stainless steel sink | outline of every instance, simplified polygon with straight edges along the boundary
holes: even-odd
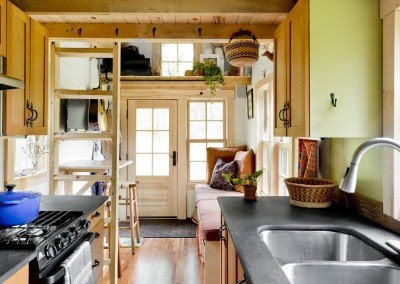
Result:
[[[361,264],[349,263],[337,263],[333,264],[323,263],[298,263],[296,264],[287,264],[282,267],[290,282],[294,284],[318,284],[322,283],[327,284],[379,284],[383,283],[388,284],[396,284],[400,283],[400,270],[398,267],[360,263]]]
[[[330,231],[312,231],[290,230],[266,230],[260,233],[264,242],[274,256],[282,264],[298,262],[319,261],[375,261],[384,259],[385,256],[361,240],[353,236],[342,233]]]

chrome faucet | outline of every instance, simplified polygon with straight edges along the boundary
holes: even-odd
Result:
[[[343,191],[349,193],[354,193],[355,191],[357,178],[358,166],[361,159],[365,152],[372,148],[379,146],[387,146],[392,148],[400,152],[400,142],[390,138],[376,138],[368,141],[360,145],[356,150],[353,155],[352,161],[346,171],[340,183],[339,188]]]

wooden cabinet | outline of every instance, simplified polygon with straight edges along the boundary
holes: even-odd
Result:
[[[220,242],[221,254],[220,268],[221,274],[221,279],[220,284],[235,284],[243,280],[244,280],[244,272],[239,259],[236,252],[231,236],[228,229],[223,225],[221,228],[221,238]],[[221,213],[221,224],[224,224],[225,224],[224,219]]]
[[[48,31],[41,25],[35,21],[11,3],[7,1],[7,21],[6,30],[7,36],[6,69],[6,74],[24,81],[25,85],[24,89],[9,90],[5,92],[4,122],[4,135],[47,135],[47,108],[48,90],[47,85],[48,73]],[[3,30],[3,25],[0,26],[0,38]],[[0,46],[0,54],[2,49],[2,40]],[[2,2],[0,2],[0,10],[2,7]],[[4,20],[0,18],[0,24]],[[3,8],[0,15],[2,18]]]
[[[378,1],[365,2],[339,0],[334,3],[327,0],[299,0],[275,32],[275,123],[274,128],[275,136],[306,137],[367,137],[380,136],[382,129],[382,65],[381,52],[382,44],[381,33],[382,29],[378,11],[376,7]],[[331,92],[338,99],[335,107],[331,102]]]
[[[104,205],[102,205],[93,212],[88,216],[87,220],[90,221],[89,232],[95,233],[95,238],[91,245],[92,260],[93,270],[94,283],[102,283],[103,278],[103,274],[104,258],[103,251],[104,229]]]
[[[6,42],[7,36],[7,28],[6,30],[7,24],[7,0],[0,0],[0,56],[5,57],[6,57],[7,45],[7,40]]]
[[[43,26],[32,19],[31,20],[31,44],[30,51],[31,49],[30,62],[30,81],[29,100],[30,106],[33,110],[33,116],[32,122],[29,126],[29,134],[34,135],[47,135],[47,113],[48,109],[47,105],[48,93],[48,89],[47,85],[48,79],[48,30]]]
[[[29,98],[30,84],[30,29],[30,17],[8,1],[7,8],[7,46],[6,69],[6,75],[25,81],[25,88],[21,89],[9,90],[5,92],[4,121],[4,135],[29,135],[29,130],[26,121],[30,114],[29,110],[26,107]]]

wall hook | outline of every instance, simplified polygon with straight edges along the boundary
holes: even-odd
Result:
[[[199,94],[201,97],[203,94],[203,92],[201,90]]]
[[[77,32],[80,37],[82,33],[82,28],[78,28]]]
[[[200,26],[198,29],[198,34],[200,38],[202,35],[202,29]]]
[[[333,93],[330,94],[331,99],[331,103],[333,107],[336,107],[337,105],[337,99],[335,98],[335,94]]]
[[[115,33],[117,37],[119,34],[119,28],[115,28]]]
[[[156,27],[153,27],[152,31],[153,35],[153,37],[155,37],[156,31]]]

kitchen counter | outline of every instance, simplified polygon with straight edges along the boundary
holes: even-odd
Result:
[[[370,245],[392,260],[400,264],[400,255],[386,244],[386,240],[400,240],[399,236],[369,220],[338,205],[334,205],[326,209],[312,209],[302,208],[290,205],[288,197],[259,197],[257,201],[253,202],[244,201],[242,197],[219,197],[218,200],[227,226],[229,230],[248,283],[256,284],[273,283],[290,283],[279,264],[262,240],[259,233],[267,229],[291,229],[310,230],[314,229],[336,231],[347,233],[357,237]]]
[[[41,198],[40,211],[47,211],[57,210],[68,211],[80,211],[84,212],[84,217],[88,216],[92,212],[107,200],[107,197],[103,196],[55,196],[43,195]],[[2,283],[36,257],[35,251],[19,250],[0,250],[0,283]]]

